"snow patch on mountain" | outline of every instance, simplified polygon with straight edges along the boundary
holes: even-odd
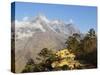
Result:
[[[55,19],[57,20],[48,20],[46,16],[40,14],[32,18],[26,17],[24,17],[21,21],[15,20],[15,28],[16,38],[19,39],[26,38],[31,36],[38,32],[45,32],[49,30],[50,32],[50,30],[59,34],[62,34],[68,36],[72,35],[74,33],[80,33],[79,29],[75,27],[74,28],[73,20],[72,19],[68,20],[70,21],[65,23],[64,21],[59,20]]]

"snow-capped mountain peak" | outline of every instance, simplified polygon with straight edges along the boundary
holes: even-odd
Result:
[[[50,31],[55,32],[59,34],[62,34],[66,36],[69,36],[73,34],[74,33],[80,33],[78,28],[74,27],[73,20],[72,19],[68,22],[66,23],[60,20],[48,20],[48,18],[46,16],[39,14],[38,15],[30,19],[31,18],[25,17],[24,17],[22,21],[18,21],[18,20],[15,21],[16,33],[18,39],[24,38],[29,36],[29,37],[34,35],[35,33],[40,32],[48,32],[46,31],[52,32]]]
[[[43,15],[43,14],[39,14],[36,16],[35,17],[33,21],[42,21],[48,23],[49,23],[49,21],[46,16]]]

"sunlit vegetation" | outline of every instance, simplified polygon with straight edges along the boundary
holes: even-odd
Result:
[[[80,34],[78,34],[76,33],[71,36],[68,36],[70,37],[66,40],[65,45],[66,43],[66,48],[61,50],[58,50],[54,51],[47,48],[42,49],[40,53],[37,55],[40,56],[36,59],[40,61],[39,63],[34,62],[34,60],[32,59],[28,60],[24,69],[22,72],[36,72],[51,71],[67,70],[79,69],[83,69],[96,68],[97,66],[97,36],[94,29],[90,29],[84,36],[83,38]]]
[[[58,68],[56,67],[64,68],[65,69],[64,67],[66,66],[66,70],[69,69],[76,69],[84,65],[80,64],[76,59],[75,61],[75,55],[68,50],[69,49],[65,49],[57,52],[56,51],[56,56],[61,59],[59,61],[55,61],[51,64],[53,68]]]

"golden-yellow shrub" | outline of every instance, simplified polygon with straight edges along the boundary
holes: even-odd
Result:
[[[58,51],[54,54],[59,58],[60,58],[59,62],[58,60],[53,62],[52,64],[51,64],[53,68],[60,67],[64,67],[62,66],[66,65],[71,69],[73,69],[79,66],[82,66],[82,64],[81,64],[77,61],[75,59],[75,55],[68,50],[69,49],[65,49]]]

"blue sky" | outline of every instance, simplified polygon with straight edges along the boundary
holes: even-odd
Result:
[[[93,7],[87,6],[81,6],[67,5],[51,4],[44,4],[34,3],[16,2],[15,11],[15,19],[20,20],[22,20],[22,18],[27,17],[33,17],[39,14],[40,13],[45,14],[43,15],[47,16],[47,18],[51,20],[55,19],[59,19],[64,21],[66,22],[70,20],[71,19],[72,19],[74,24],[75,24],[75,26],[79,28],[81,32],[87,32],[90,28],[94,28],[97,32],[97,8],[92,6]]]

